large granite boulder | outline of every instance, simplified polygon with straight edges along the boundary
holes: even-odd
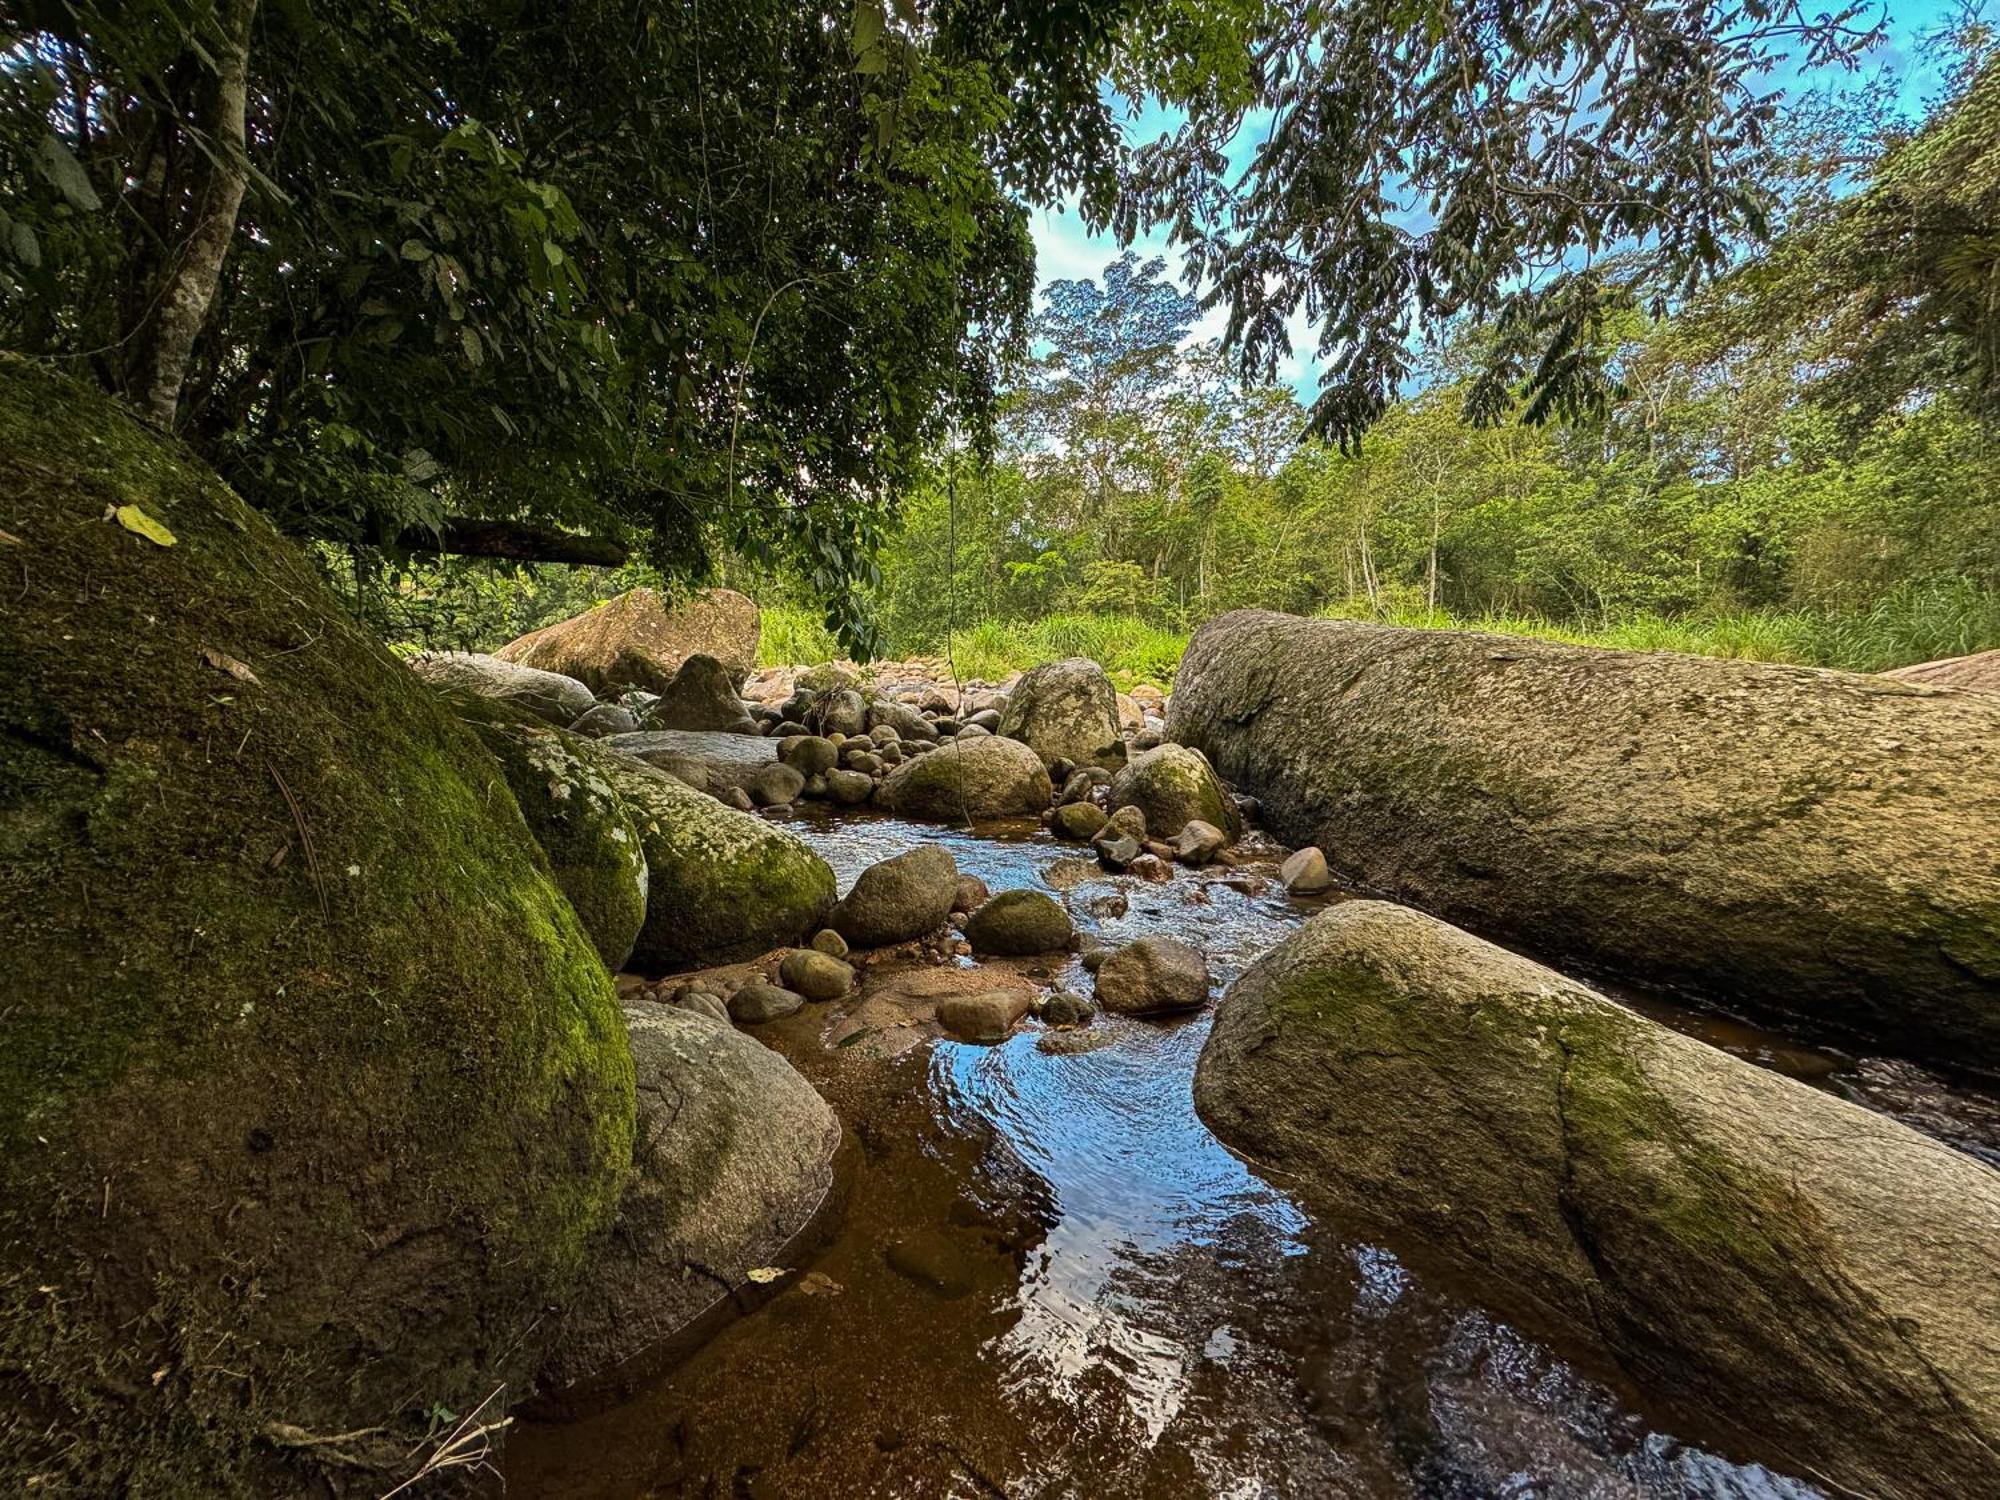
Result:
[[[594,1264],[581,1291],[567,1304],[538,1385],[570,1414],[622,1398],[658,1369],[706,1311],[752,1285],[750,1271],[782,1263],[789,1243],[807,1229],[829,1192],[840,1127],[828,1105],[781,1055],[729,1025],[687,1010],[649,1003],[625,1008],[635,1069],[641,1141],[614,1235]]]
[[[472,1411],[497,1388],[521,1389],[547,1338],[546,1309],[568,1296],[614,1214],[631,1161],[632,1069],[608,974],[529,834],[499,765],[428,687],[359,629],[304,554],[204,468],[97,392],[0,355],[0,501],[11,579],[0,620],[0,1189],[0,1491],[10,1494],[255,1496],[391,1490],[422,1460],[426,1410]],[[350,1433],[334,1446],[290,1439]]]
[[[706,654],[722,664],[733,685],[741,685],[755,666],[761,631],[757,606],[745,596],[727,589],[704,590],[670,606],[653,589],[637,588],[571,618],[515,639],[493,653],[504,660],[558,672],[581,680],[601,696],[612,696],[631,687],[663,694],[682,664],[694,654]]]
[[[1739,1437],[1749,1453],[1847,1492],[1897,1496],[2000,1493],[2000,1173],[1896,1122],[1668,1030],[1549,970],[1409,909],[1371,900],[1327,909],[1261,959],[1225,995],[1196,1071],[1195,1103],[1220,1138],[1298,1186],[1309,1201],[1424,1264],[1461,1273],[1501,1315],[1576,1342],[1587,1360],[1633,1372],[1652,1399]]]
[[[827,924],[852,946],[865,948],[886,946],[918,938],[944,927],[951,913],[959,875],[952,854],[940,845],[924,844],[864,868],[847,895],[834,906]]]
[[[1935,687],[2000,694],[2000,648],[1975,654],[1920,663],[1890,670],[1880,675],[1895,679]]]
[[[1048,807],[1054,792],[1045,766],[1035,752],[1021,742],[996,736],[950,743],[895,767],[883,780],[874,798],[879,807],[908,817],[946,821],[993,818],[1038,813]]]
[[[607,968],[618,971],[630,956],[644,920],[648,885],[647,865],[635,820],[611,785],[611,764],[590,740],[550,728],[489,720],[474,724],[487,747],[496,756],[530,830],[546,856],[555,879],[576,912]]]
[[[1047,766],[1066,759],[1075,766],[1100,765],[1110,768],[1123,764],[1126,750],[1121,736],[1116,691],[1102,667],[1093,660],[1078,657],[1042,664],[1025,672],[1013,690],[995,732],[1030,745]]]
[[[1145,814],[1146,830],[1155,839],[1174,840],[1190,821],[1203,821],[1221,830],[1232,843],[1242,832],[1242,813],[1204,755],[1182,744],[1167,743],[1137,754],[1112,780],[1109,797],[1112,807],[1136,806]]]
[[[556,726],[568,726],[597,706],[590,688],[573,678],[509,662],[494,656],[461,652],[427,652],[410,659],[410,668],[433,687],[467,692],[512,706]]]
[[[1484,933],[1616,973],[1691,988],[1764,1015],[1788,1012],[1960,1066],[2000,1071],[2000,697],[1942,692],[1873,676],[1667,654],[1610,651],[1498,636],[1319,621],[1248,611],[1213,619],[1198,632],[1180,669],[1171,710],[1174,737],[1205,748],[1223,776],[1260,799],[1266,821],[1288,843],[1318,845],[1343,883],[1395,896]]]
[[[630,962],[645,972],[664,973],[728,963],[802,941],[818,928],[834,897],[834,877],[828,864],[793,832],[727,806],[667,774],[633,761],[611,764],[611,781],[637,822],[649,872],[646,916]]]

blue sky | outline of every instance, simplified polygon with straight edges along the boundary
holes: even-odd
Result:
[[[1881,73],[1895,82],[1912,114],[1942,89],[1944,57],[1924,41],[1960,9],[1950,0],[1906,0],[1877,8],[1887,27],[1887,38],[1863,60],[1863,73]],[[1093,278],[1121,252],[1112,235],[1089,233],[1073,208],[1036,210],[1032,225],[1038,256],[1038,281],[1043,288],[1055,280]],[[1317,394],[1316,336],[1302,316],[1291,324],[1293,354],[1280,368],[1280,375],[1308,404]],[[1155,106],[1138,110],[1126,123],[1127,140],[1136,143],[1151,140],[1171,124],[1170,116]],[[1155,232],[1132,246],[1142,257],[1163,256],[1177,276],[1181,258],[1166,244],[1164,232]],[[1219,337],[1226,317],[1218,308],[1198,322],[1192,337],[1197,340]],[[1247,159],[1259,122],[1253,119],[1229,154],[1238,168]],[[1822,73],[1806,79],[1806,87],[1838,76]]]

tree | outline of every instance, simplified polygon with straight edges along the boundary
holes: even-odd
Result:
[[[1642,298],[1656,309],[1726,266],[1739,245],[1762,238],[1770,208],[1763,187],[1782,170],[1772,139],[1778,97],[1759,86],[1782,61],[1848,61],[1871,40],[1856,5],[1817,15],[1793,0],[1763,4],[1631,4],[1610,0],[1401,4],[1400,0],[1325,0],[1325,4],[1257,6],[1235,34],[1257,82],[1248,97],[1224,93],[1191,99],[1185,123],[1140,153],[1116,221],[1125,233],[1164,223],[1211,299],[1229,308],[1227,339],[1247,371],[1269,377],[1291,345],[1285,321],[1301,308],[1317,323],[1326,372],[1311,418],[1317,431],[1349,444],[1387,411],[1412,368],[1411,334],[1436,333],[1454,318],[1493,321],[1497,334],[1465,396],[1468,417],[1488,423],[1515,409],[1514,392],[1525,387],[1524,415],[1533,422],[1601,409],[1613,385],[1598,355],[1606,317]],[[1224,148],[1267,112],[1269,127],[1240,175]]]

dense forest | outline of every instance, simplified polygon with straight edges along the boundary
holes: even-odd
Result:
[[[1287,385],[1245,381],[1218,343],[1189,338],[1202,306],[1155,260],[1125,254],[1094,280],[1051,283],[1033,317],[1027,351],[1004,365],[991,456],[935,446],[898,490],[868,606],[889,653],[959,652],[974,676],[1077,650],[1164,680],[1194,624],[1239,605],[1417,623],[1485,622],[1505,630],[1874,669],[2000,643],[2000,532],[1991,507],[2000,465],[1991,437],[1993,152],[2000,151],[2000,81],[1983,28],[1965,26],[1948,39],[1958,62],[1949,90],[1918,123],[1863,79],[1817,95],[1784,128],[1785,194],[1781,231],[1708,287],[1667,307],[1611,306],[1590,325],[1588,358],[1609,375],[1602,399],[1548,422],[1517,391],[1499,413],[1475,410],[1498,328],[1458,318],[1423,345],[1409,380],[1365,437],[1348,443],[1308,436],[1309,412]],[[461,567],[377,578],[363,602],[411,642],[486,646],[658,574],[651,569],[494,571]],[[720,571],[774,605],[768,660],[803,662],[841,653],[811,587],[726,556]]]

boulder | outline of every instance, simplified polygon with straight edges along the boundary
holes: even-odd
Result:
[[[847,895],[835,905],[826,923],[851,945],[866,948],[887,946],[921,937],[944,926],[952,909],[952,900],[959,877],[952,854],[941,845],[924,844],[864,868]]]
[[[698,653],[687,658],[669,682],[660,691],[660,697],[645,709],[640,726],[645,730],[682,731],[725,731],[735,733],[755,733],[755,728],[722,665],[713,657]]]
[[[867,773],[836,768],[825,773],[824,780],[828,800],[843,806],[853,806],[866,802],[875,791],[875,781]]]
[[[936,1012],[939,1023],[958,1040],[991,1045],[1005,1040],[1017,1023],[1033,1010],[1033,995],[1021,990],[997,989],[964,995],[950,995],[939,1001]]]
[[[602,738],[610,735],[635,732],[638,727],[638,720],[632,711],[620,703],[596,704],[576,718],[568,727],[572,733],[591,738]]]
[[[512,663],[490,655],[461,652],[426,652],[410,659],[410,668],[432,687],[458,690],[502,702],[556,726],[566,726],[596,705],[590,688],[573,678]]]
[[[728,1011],[732,1020],[741,1025],[763,1024],[795,1013],[803,1007],[804,997],[795,991],[760,980],[743,983],[728,999]]]
[[[700,653],[720,662],[733,684],[742,684],[756,664],[761,627],[756,605],[744,595],[725,589],[704,590],[669,607],[652,588],[636,588],[571,618],[520,637],[495,652],[500,659],[563,673],[608,696],[632,687],[662,694],[687,658]]]
[[[1123,763],[1125,753],[1120,731],[1115,689],[1100,664],[1081,657],[1041,664],[1024,673],[1012,693],[1006,710],[993,732],[1029,744],[1048,766],[1065,757],[1077,766],[1094,764],[1112,767]]]
[[[648,860],[649,884],[646,919],[632,956],[633,965],[649,972],[670,972],[731,962],[794,943],[816,929],[833,899],[834,879],[829,866],[800,837],[757,816],[732,809],[647,766],[623,761],[612,763],[612,783],[634,816]]]
[[[1108,954],[1095,969],[1096,997],[1108,1012],[1129,1015],[1145,1015],[1197,1009],[1207,1002],[1212,981],[1203,955],[1184,941],[1165,935],[1148,935]]]
[[[1089,842],[1106,826],[1107,814],[1093,803],[1080,801],[1062,804],[1055,809],[1051,824],[1052,830],[1058,837],[1075,842]]]
[[[1200,819],[1222,830],[1231,843],[1242,835],[1242,819],[1233,799],[1201,752],[1170,742],[1139,753],[1113,778],[1110,795],[1113,806],[1134,805],[1142,811],[1152,835],[1163,838],[1174,838],[1189,821]]]
[[[570,902],[608,970],[619,970],[630,956],[645,917],[649,872],[635,821],[612,785],[609,761],[589,741],[550,728],[494,720],[474,724],[479,735],[498,760],[532,835],[546,856],[556,882]]]
[[[787,805],[798,800],[804,789],[806,778],[799,770],[790,765],[774,763],[764,767],[750,778],[743,788],[755,806],[766,807]]]
[[[1037,1017],[1049,1026],[1074,1026],[1087,1025],[1095,1016],[1097,1007],[1089,997],[1075,990],[1058,990],[1045,997],[1037,1008]]]
[[[1686,988],[1763,1015],[1791,1012],[1901,1051],[1991,1072],[2000,1069],[2000,698],[1814,669],[1240,612],[1204,624],[1188,650],[1172,702],[1175,736],[1206,749],[1222,773],[1262,799],[1265,820],[1282,839],[1326,850],[1344,881],[1394,896],[1468,927],[1613,974]]]
[[[865,717],[865,728],[870,731],[885,726],[893,730],[898,739],[929,741],[937,739],[937,730],[919,711],[904,704],[878,699],[867,706]]]
[[[1026,956],[1066,948],[1074,934],[1074,923],[1065,908],[1045,892],[1018,888],[997,893],[971,913],[965,925],[965,935],[975,953],[990,956]]]
[[[886,809],[909,817],[954,821],[1039,813],[1049,805],[1054,790],[1040,758],[1021,742],[998,736],[968,742],[956,742],[904,763],[887,774],[877,791],[877,802]]]
[[[1203,820],[1196,819],[1188,822],[1172,842],[1174,856],[1183,863],[1198,867],[1211,863],[1228,847],[1229,838],[1222,830]]]
[[[546,1309],[569,1296],[615,1214],[632,1150],[632,1072],[609,975],[530,835],[498,763],[423,683],[356,625],[309,557],[203,467],[95,390],[0,355],[0,492],[10,577],[0,618],[0,1265],[0,1493],[246,1497],[392,1489],[412,1474],[431,1406],[469,1412],[499,1387],[522,1388],[548,1340]],[[290,1432],[355,1435],[338,1449],[268,1440]]]
[[[1300,895],[1315,894],[1329,889],[1334,882],[1322,850],[1311,845],[1288,855],[1280,866],[1280,878],[1289,893]]]
[[[784,987],[801,995],[808,1001],[827,1002],[843,997],[853,985],[854,971],[848,964],[815,948],[795,949],[781,961],[779,979]]]
[[[2000,694],[2000,648],[1971,655],[1943,659],[1897,668],[1880,674],[1889,678],[1935,687]]]
[[[864,732],[867,704],[861,693],[850,688],[833,688],[820,693],[807,711],[804,722],[809,729],[822,736],[851,737]]]
[[[986,882],[977,876],[961,872],[955,883],[951,909],[955,912],[970,913],[984,903],[991,894]]]
[[[1371,1237],[1464,1272],[1501,1315],[1569,1337],[1641,1378],[1648,1395],[1736,1435],[1754,1455],[1847,1492],[1892,1496],[1996,1493],[2000,1467],[2000,1173],[1898,1123],[1666,1029],[1549,970],[1409,909],[1367,900],[1325,910],[1251,967],[1221,1002],[1195,1077],[1196,1108],[1218,1136]]]
[[[539,1387],[571,1416],[620,1397],[659,1369],[682,1335],[712,1306],[752,1287],[750,1271],[781,1262],[790,1243],[808,1228],[830,1191],[840,1128],[829,1107],[781,1055],[754,1039],[689,1010],[645,1004],[624,1010],[637,1077],[639,1127],[647,1146],[635,1153],[635,1171],[620,1208],[617,1233],[593,1265],[582,1292],[565,1305]]]
[[[668,772],[698,790],[721,796],[733,788],[747,789],[760,773],[777,761],[786,741],[724,732],[642,730],[634,733],[608,736],[600,742],[609,751]]]
[[[801,734],[780,740],[775,753],[782,762],[793,767],[806,776],[821,775],[835,768],[839,758],[839,748],[823,737],[809,734]]]

